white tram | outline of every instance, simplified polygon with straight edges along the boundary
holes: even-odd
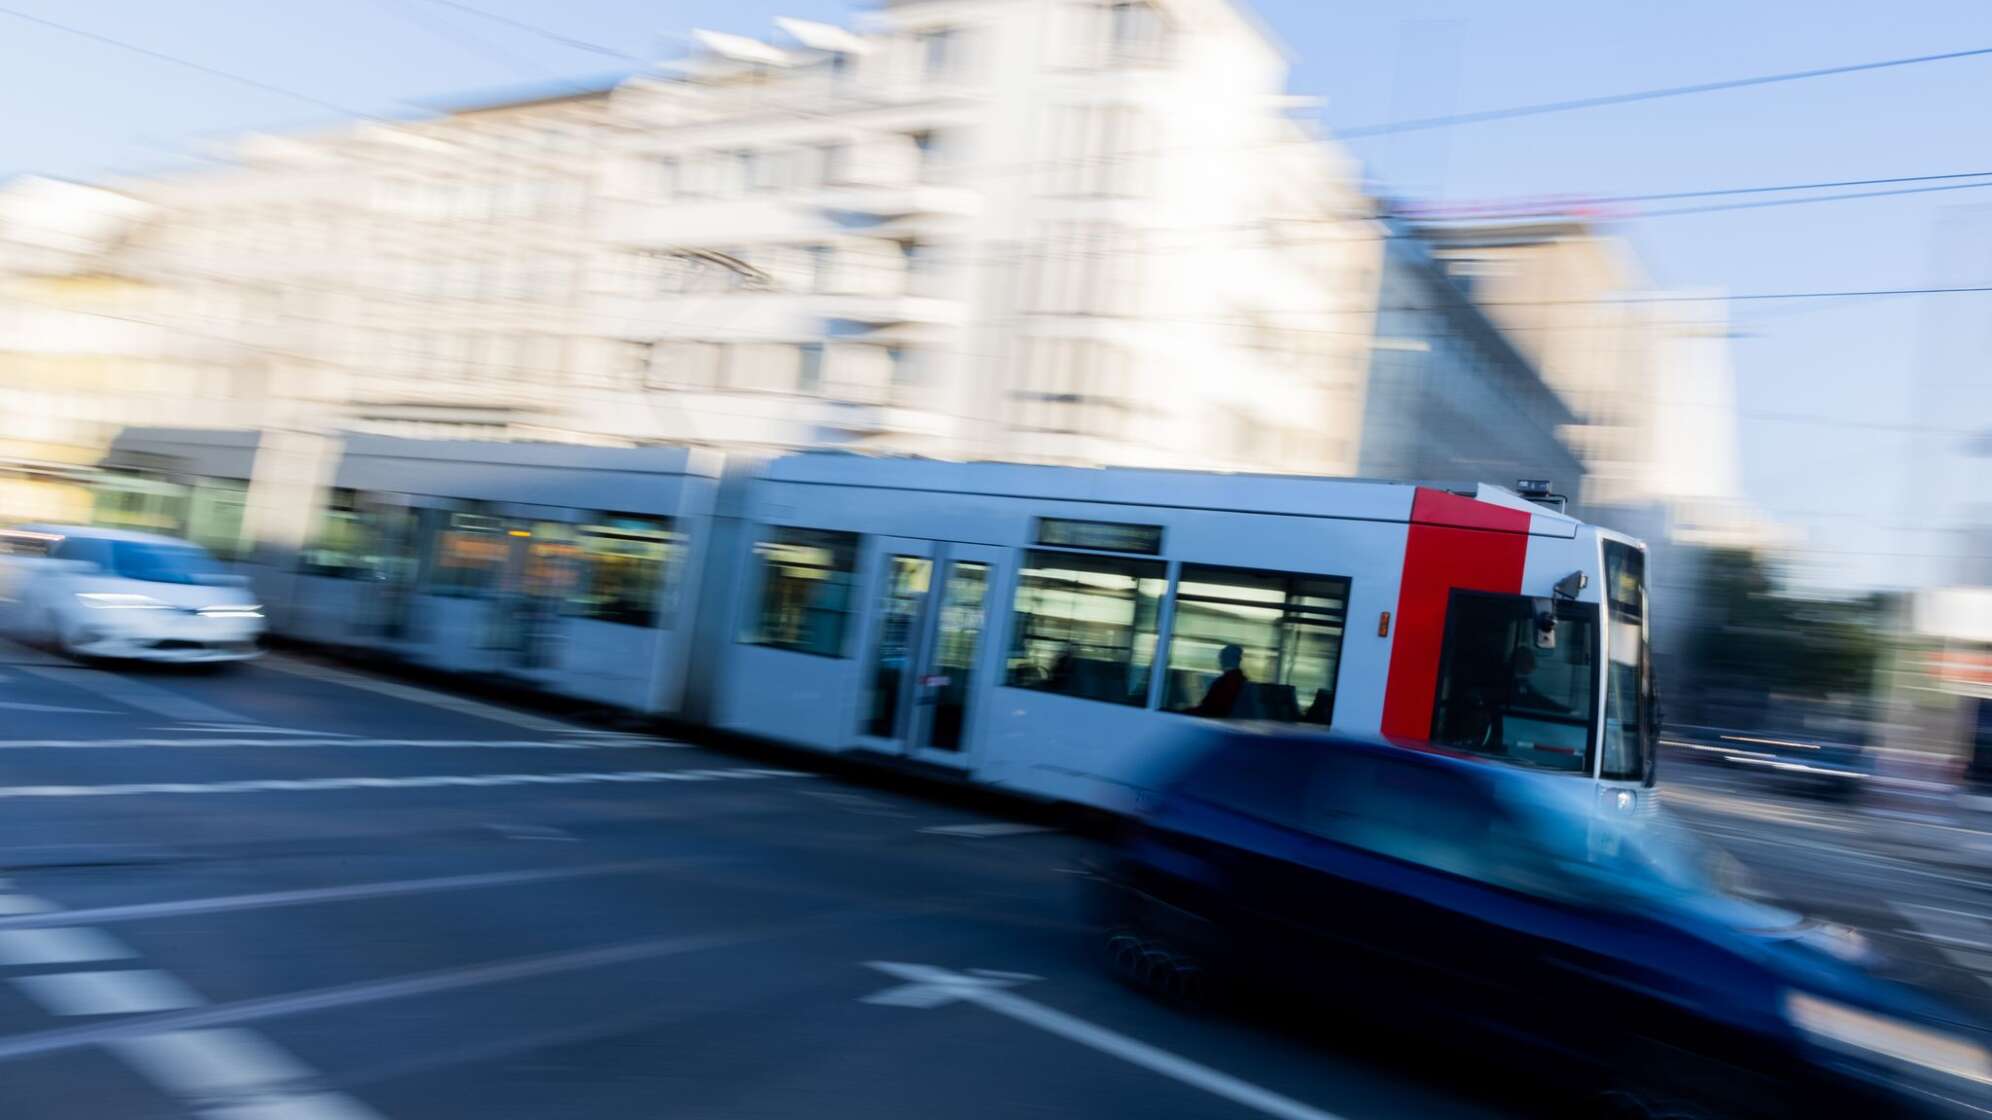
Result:
[[[1594,781],[1623,807],[1652,781],[1655,718],[1646,637],[1643,546],[1503,490],[1284,476],[962,463],[821,453],[725,464],[713,452],[348,438],[317,539],[293,571],[252,570],[284,635],[386,653],[432,667],[507,675],[533,688],[811,749],[893,755],[1036,796],[1119,810],[1145,751],[1185,718],[1257,719],[1437,744]],[[144,449],[146,431],[122,437],[106,466]]]

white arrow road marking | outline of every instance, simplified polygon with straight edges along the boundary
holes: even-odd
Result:
[[[963,973],[921,964],[874,961],[867,966],[908,983],[864,998],[867,1003],[927,1009],[958,1001],[971,1003],[1270,1116],[1291,1120],[1342,1120],[1335,1114],[1326,1112],[1177,1055],[1022,997],[1006,989],[1031,978],[1026,975],[979,970]]]

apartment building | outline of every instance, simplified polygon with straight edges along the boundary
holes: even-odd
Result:
[[[929,0],[883,4],[854,31],[783,19],[774,43],[704,33],[700,50],[665,76],[633,80],[615,93],[618,152],[606,173],[603,230],[609,263],[598,333],[621,343],[625,375],[661,390],[671,435],[749,434],[777,414],[788,422],[776,441],[1059,461],[1350,470],[1354,446],[1323,437],[1365,369],[1364,319],[1373,309],[1379,243],[1348,162],[1293,119],[1281,51],[1239,8],[1219,0],[1095,3]]]
[[[685,56],[609,86],[467,101],[406,122],[364,121],[315,133],[246,136],[210,169],[105,185],[123,209],[118,231],[54,271],[148,296],[126,325],[141,333],[149,377],[181,394],[171,410],[137,417],[122,403],[102,413],[126,422],[258,428],[256,498],[240,519],[245,538],[294,543],[337,434],[699,445],[758,452],[821,446],[954,457],[1484,479],[1550,478],[1575,495],[1582,467],[1558,433],[1574,426],[1520,347],[1504,342],[1416,236],[1381,217],[1344,152],[1312,131],[1286,88],[1286,54],[1243,8],[1226,0],[898,0],[865,12],[852,28],[778,19],[766,41],[699,31]],[[1389,305],[1411,286],[1430,291],[1416,314]]]

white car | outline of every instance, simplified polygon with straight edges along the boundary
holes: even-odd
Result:
[[[48,549],[43,557],[6,556],[16,629],[74,656],[178,662],[226,662],[258,656],[267,622],[245,579],[225,572],[206,549],[182,540],[153,534],[89,527],[32,525],[19,527],[6,533],[13,540],[40,540]]]

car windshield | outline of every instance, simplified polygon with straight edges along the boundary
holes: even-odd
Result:
[[[179,584],[201,584],[214,583],[225,574],[208,553],[196,547],[115,540],[111,545],[112,572],[119,577],[148,582]]]

